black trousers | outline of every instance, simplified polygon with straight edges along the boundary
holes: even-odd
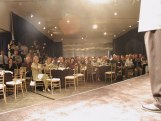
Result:
[[[161,30],[157,30],[153,31],[149,31],[145,33],[145,42],[147,54],[148,59],[149,73],[151,84],[152,93],[154,98],[159,105],[161,105],[161,75],[160,77],[161,71]]]

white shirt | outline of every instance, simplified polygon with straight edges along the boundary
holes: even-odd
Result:
[[[145,31],[154,30],[161,29],[161,0],[141,0],[140,12],[139,25],[139,30],[137,31],[141,32]]]

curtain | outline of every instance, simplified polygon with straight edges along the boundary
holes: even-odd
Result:
[[[33,45],[33,41],[37,41],[41,46],[42,44],[41,48],[43,49],[43,44],[46,43],[45,49],[44,50],[47,54],[48,55],[53,57],[54,56],[62,56],[62,43],[60,43],[58,44],[51,39],[46,36],[38,30],[30,23],[21,17],[13,13],[12,14],[13,29],[14,37],[16,42],[19,42],[28,46],[29,47],[31,47]]]

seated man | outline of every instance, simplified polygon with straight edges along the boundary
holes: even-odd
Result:
[[[26,77],[31,77],[32,75],[31,66],[32,62],[31,57],[30,55],[27,55],[24,62],[23,62],[21,66],[24,67],[26,67]]]

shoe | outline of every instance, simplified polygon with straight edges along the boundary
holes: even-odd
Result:
[[[48,87],[47,91],[50,92],[50,89]]]
[[[157,107],[155,106],[157,105],[151,104],[144,104],[146,105],[142,105],[142,108],[145,110],[153,112],[161,112],[161,109]]]

